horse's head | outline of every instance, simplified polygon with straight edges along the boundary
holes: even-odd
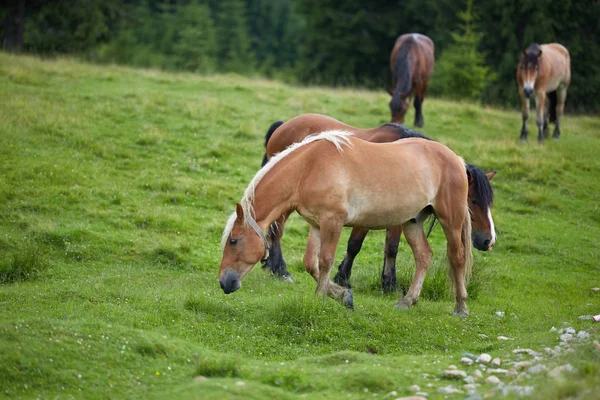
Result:
[[[494,224],[491,213],[491,207],[493,203],[493,191],[489,182],[497,172],[493,171],[486,173],[474,165],[468,164],[467,171],[469,187],[468,196],[469,207],[471,215],[472,225],[472,239],[474,247],[482,251],[491,250],[496,240]]]
[[[243,207],[238,202],[236,205],[236,213],[231,216],[224,231],[222,242],[223,251],[223,255],[219,271],[219,281],[221,287],[226,294],[232,293],[241,287],[241,281],[246,275],[261,259],[266,258],[268,251],[268,246],[264,235],[254,220],[251,215],[244,215]]]
[[[533,94],[535,82],[537,78],[539,69],[539,62],[542,50],[539,44],[533,43],[524,50],[523,51],[520,64],[520,69],[519,73],[523,84],[523,93],[526,97],[530,97]]]
[[[392,96],[389,105],[391,112],[391,123],[403,124],[405,114],[407,113],[408,107],[408,95],[404,95],[398,91],[394,93],[390,93]]]

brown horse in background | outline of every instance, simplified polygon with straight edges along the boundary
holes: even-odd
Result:
[[[415,119],[414,126],[423,127],[422,105],[429,81],[434,69],[434,42],[428,37],[418,33],[400,35],[397,39],[391,54],[390,63],[393,80],[393,88],[387,90],[392,97],[389,104],[392,116],[391,122],[402,124],[409,105],[409,99],[414,96]]]
[[[385,143],[408,138],[428,138],[401,125],[390,123],[372,129],[361,129],[348,125],[328,116],[317,114],[304,114],[293,118],[286,122],[278,121],[272,124],[267,133],[265,143],[266,153],[263,159],[263,166],[276,154],[311,135],[334,129],[350,132],[356,137],[373,143]],[[495,241],[495,232],[490,210],[493,200],[493,191],[489,182],[495,174],[494,170],[486,174],[475,165],[467,164],[466,174],[469,182],[469,206],[473,229],[472,241],[476,248],[483,251],[489,250]],[[384,251],[384,264],[381,275],[383,291],[396,290],[396,259],[402,228],[398,226],[387,229]],[[343,286],[350,287],[350,276],[354,260],[360,250],[369,230],[355,227],[349,237],[345,256],[333,281]],[[271,245],[269,255],[263,267],[268,268],[275,275],[280,276],[291,282],[291,278],[282,255],[281,240],[284,222],[279,225],[273,226],[270,231]]]
[[[225,227],[222,238],[223,254],[219,269],[219,281],[224,293],[229,294],[239,289],[243,278],[269,251],[268,231],[274,222],[284,222],[293,211],[297,211],[311,226],[304,261],[306,269],[317,283],[317,293],[342,301],[349,308],[353,307],[352,292],[331,281],[330,273],[343,226],[377,229],[401,226],[414,255],[416,271],[407,294],[396,304],[396,308],[407,308],[417,303],[432,253],[423,230],[423,222],[432,212],[436,215],[447,239],[447,255],[456,292],[455,316],[467,316],[465,276],[469,274],[472,263],[471,221],[467,202],[469,187],[464,161],[444,145],[433,141],[415,138],[380,144],[370,143],[354,137],[348,132],[330,131],[309,138],[288,148],[274,157],[253,178]]]
[[[553,135],[553,140],[558,140],[560,135],[560,120],[563,115],[567,91],[571,79],[570,64],[570,56],[568,50],[562,45],[555,43],[540,45],[534,42],[524,50],[517,69],[518,90],[522,103],[522,128],[520,139],[523,142],[527,140],[527,123],[529,115],[530,97],[534,95],[536,102],[536,122],[538,129],[538,140],[541,144],[549,133],[548,123],[555,122],[555,129]],[[547,97],[549,101],[549,121],[548,114],[545,110]]]

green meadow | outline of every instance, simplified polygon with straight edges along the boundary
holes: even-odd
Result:
[[[294,284],[274,278],[257,265],[237,292],[225,296],[219,287],[220,237],[226,221],[262,161],[265,132],[271,123],[309,112],[326,114],[358,127],[372,127],[389,121],[388,96],[384,91],[294,87],[268,80],[230,75],[205,76],[82,64],[69,59],[44,60],[0,53],[0,398],[356,399],[393,398],[414,394],[413,384],[432,398],[462,398],[468,396],[462,382],[439,377],[450,363],[471,373],[476,368],[459,365],[462,353],[488,353],[509,365],[516,360],[513,349],[528,348],[543,354],[541,362],[551,368],[569,363],[574,369],[557,378],[535,373],[500,378],[506,384],[533,386],[528,398],[600,398],[600,352],[591,343],[600,337],[600,325],[581,317],[600,314],[600,261],[600,121],[597,116],[565,115],[560,142],[537,144],[534,118],[530,118],[530,142],[519,144],[521,118],[518,110],[502,110],[471,103],[428,98],[424,101],[425,134],[447,145],[467,161],[497,173],[492,182],[497,242],[492,252],[474,252],[475,264],[469,286],[469,318],[453,317],[454,298],[448,284],[444,237],[438,226],[430,237],[434,255],[420,302],[408,312],[392,308],[401,293],[383,294],[379,286],[385,232],[370,232],[356,261],[352,277],[355,311],[348,311],[340,303],[315,296],[315,282],[304,270],[302,259],[308,227],[297,214],[287,224],[282,246]],[[402,239],[398,256],[399,291],[406,290],[415,267],[411,251]],[[559,333],[552,328],[585,330],[591,337],[573,341],[556,357],[542,349],[559,345]],[[518,396],[480,379],[476,392],[497,398]],[[453,385],[464,393],[445,395],[437,392],[438,388]],[[338,246],[336,267],[343,257],[349,229]],[[412,128],[412,109],[405,122]]]

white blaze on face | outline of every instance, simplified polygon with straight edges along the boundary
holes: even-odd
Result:
[[[492,217],[490,208],[488,208],[488,212],[487,214],[490,226],[491,238],[490,244],[489,246],[490,248],[495,244],[496,238],[495,228],[494,223]]]

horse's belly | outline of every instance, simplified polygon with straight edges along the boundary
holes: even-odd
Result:
[[[405,199],[391,199],[383,197],[376,199],[354,199],[350,204],[347,220],[345,226],[360,227],[374,229],[383,229],[394,226],[399,226],[415,217],[426,207],[430,204],[427,198],[420,196],[422,198]]]

